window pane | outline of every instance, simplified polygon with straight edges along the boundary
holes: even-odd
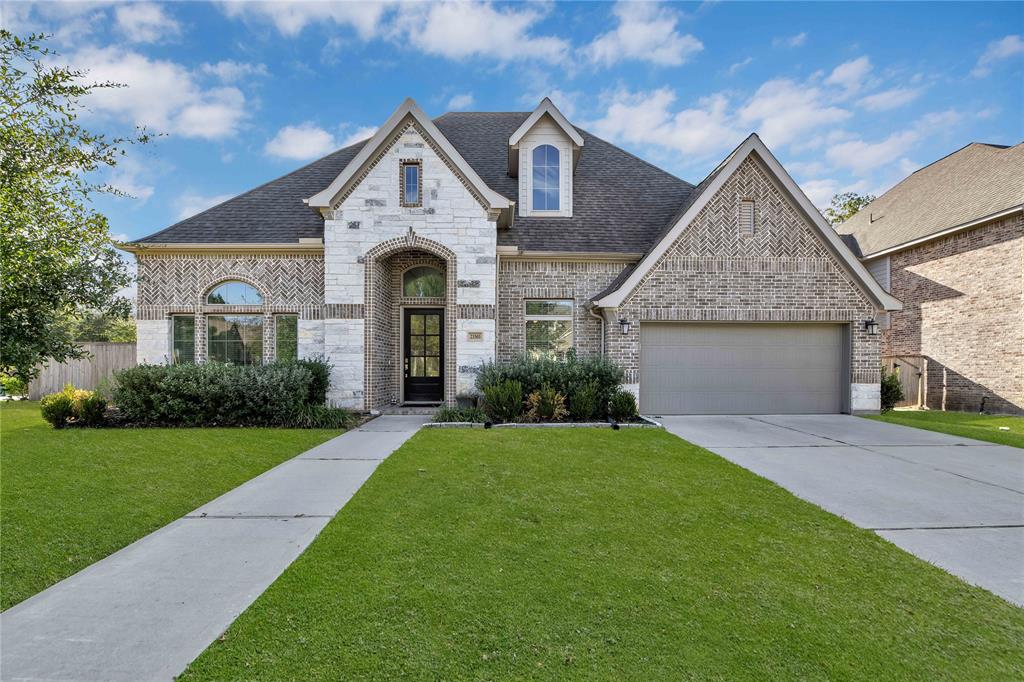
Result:
[[[428,336],[424,337],[425,341],[424,354],[431,356],[436,356],[440,354],[440,336]]]
[[[210,360],[234,364],[244,364],[257,365],[262,364],[263,341],[262,336],[263,318],[259,316],[207,316],[208,332],[208,356]]]
[[[280,315],[275,317],[276,333],[276,359],[279,361],[291,361],[297,359],[297,344],[298,338],[297,325],[298,317],[293,315]]]
[[[264,302],[261,294],[253,287],[243,282],[233,281],[220,284],[210,292],[206,301],[211,304],[250,305],[260,305]]]
[[[557,189],[550,189],[545,191],[546,196],[545,205],[546,210],[559,210],[559,194]]]
[[[403,166],[404,180],[403,195],[403,203],[408,204],[419,204],[420,188],[419,165],[410,163]]]
[[[440,376],[440,372],[439,357],[426,357],[425,376],[430,377],[436,377]]]
[[[410,329],[412,334],[418,334],[422,335],[424,332],[424,315],[410,315]]]
[[[424,358],[420,357],[413,357],[411,360],[410,374],[414,377],[421,377],[425,376],[424,371],[425,369]]]
[[[542,315],[549,316],[553,315],[572,316],[573,310],[573,302],[569,300],[527,300],[525,303],[525,311],[527,316],[538,315]]]
[[[560,171],[559,166],[559,151],[551,145],[543,145],[534,149],[532,177],[533,185],[533,208],[537,210],[559,210],[559,193]]]
[[[547,356],[562,359],[572,346],[572,322],[567,320],[527,320],[526,325],[526,350],[529,355]]]
[[[403,296],[420,298],[427,297],[435,297],[439,298],[445,296],[445,282],[444,277],[438,269],[427,266],[413,267],[403,275]]]
[[[173,316],[172,321],[172,358],[174,364],[190,363],[194,362],[195,350],[195,316]]]
[[[533,191],[533,208],[537,210],[546,210],[546,195],[544,190],[535,187]]]
[[[425,316],[426,320],[425,330],[427,334],[440,334],[440,316],[436,315],[429,315]]]
[[[421,336],[410,336],[410,354],[420,356],[424,355],[425,347],[425,337]]]

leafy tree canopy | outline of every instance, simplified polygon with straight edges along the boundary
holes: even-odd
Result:
[[[142,129],[130,137],[112,138],[87,130],[76,122],[85,97],[95,90],[120,86],[108,82],[87,84],[85,72],[54,64],[54,54],[44,44],[46,36],[34,34],[22,39],[7,30],[0,30],[0,283],[0,364],[6,373],[29,381],[43,361],[81,357],[83,353],[59,322],[84,310],[123,319],[130,311],[129,302],[116,293],[131,281],[125,264],[113,246],[106,218],[93,209],[90,197],[96,193],[123,194],[93,179],[96,171],[115,166],[128,144],[149,142],[149,135]]]
[[[875,200],[876,197],[870,194],[860,195],[854,192],[846,192],[834,195],[831,201],[830,207],[825,209],[824,215],[834,227],[835,226],[847,220],[857,213],[863,207]]]

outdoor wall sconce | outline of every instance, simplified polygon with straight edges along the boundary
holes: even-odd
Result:
[[[873,336],[877,336],[879,333],[879,326],[877,322],[873,320],[864,320],[864,328],[868,335]]]
[[[623,335],[628,335],[631,327],[631,324],[629,320],[625,318],[622,318],[618,321]]]

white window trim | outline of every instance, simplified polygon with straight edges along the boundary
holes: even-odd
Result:
[[[563,177],[562,160],[565,153],[564,149],[550,142],[540,142],[530,147],[529,154],[528,192],[531,214],[558,216],[564,212],[563,205]],[[545,146],[549,146],[556,150],[558,154],[558,183],[557,187],[559,208],[554,209],[538,209],[533,205],[534,195],[533,175],[534,165],[534,155],[536,150]]]
[[[570,332],[572,337],[571,348],[575,348],[575,313],[576,307],[574,298],[531,298],[523,299],[523,308],[524,320],[523,325],[524,337],[524,350],[529,351],[525,346],[526,342],[525,331],[527,323],[533,321],[570,321]],[[570,310],[569,314],[553,315],[527,314],[526,310],[529,302],[544,301],[566,303],[570,304]]]

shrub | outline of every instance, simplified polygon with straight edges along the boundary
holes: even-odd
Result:
[[[883,366],[881,372],[881,411],[884,413],[890,411],[895,408],[896,404],[905,398],[898,370],[889,371]]]
[[[300,406],[290,415],[287,426],[297,428],[339,429],[350,427],[354,421],[353,415],[347,410],[323,405],[312,404]]]
[[[297,364],[307,369],[310,373],[311,377],[308,394],[307,405],[322,405],[326,404],[326,398],[330,383],[330,374],[332,367],[322,354],[314,357],[295,361]]]
[[[9,376],[2,376],[0,379],[0,385],[2,388],[5,395],[14,396],[22,396],[27,394],[27,386],[25,382],[17,377]]]
[[[620,389],[612,395],[609,405],[609,413],[613,420],[620,422],[626,422],[634,420],[638,417],[638,411],[635,396],[630,392],[624,389]]]
[[[487,421],[487,416],[483,410],[477,407],[441,407],[434,415],[433,422],[469,422],[482,423]]]
[[[530,394],[527,400],[528,411],[527,419],[531,421],[561,421],[568,413],[565,406],[565,397],[551,387],[547,386]]]
[[[601,356],[578,357],[574,351],[570,351],[564,361],[543,357],[520,356],[508,363],[484,363],[476,376],[476,388],[486,395],[486,389],[502,382],[511,380],[520,382],[524,391],[523,396],[539,391],[547,385],[565,396],[573,396],[589,384],[596,382],[597,412],[604,413],[609,400],[624,378],[624,371],[610,360]]]
[[[107,403],[103,397],[95,392],[77,391],[74,403],[76,420],[85,426],[94,427],[102,425],[105,419]]]
[[[255,366],[238,366],[215,363],[162,366],[143,365],[117,372],[114,401],[127,421],[132,423],[180,426],[281,426],[290,424],[299,408],[309,405],[312,375],[309,369],[296,361]]]
[[[484,411],[491,420],[497,422],[515,422],[523,415],[523,387],[521,382],[513,380],[505,380],[483,388],[484,400]]]
[[[598,381],[593,380],[576,387],[570,398],[569,411],[573,419],[579,421],[588,421],[598,418],[598,414],[605,410],[601,410],[600,385]]]
[[[61,392],[48,395],[42,398],[40,406],[42,417],[56,429],[60,429],[67,425],[68,421],[74,416],[74,397],[66,390]]]

